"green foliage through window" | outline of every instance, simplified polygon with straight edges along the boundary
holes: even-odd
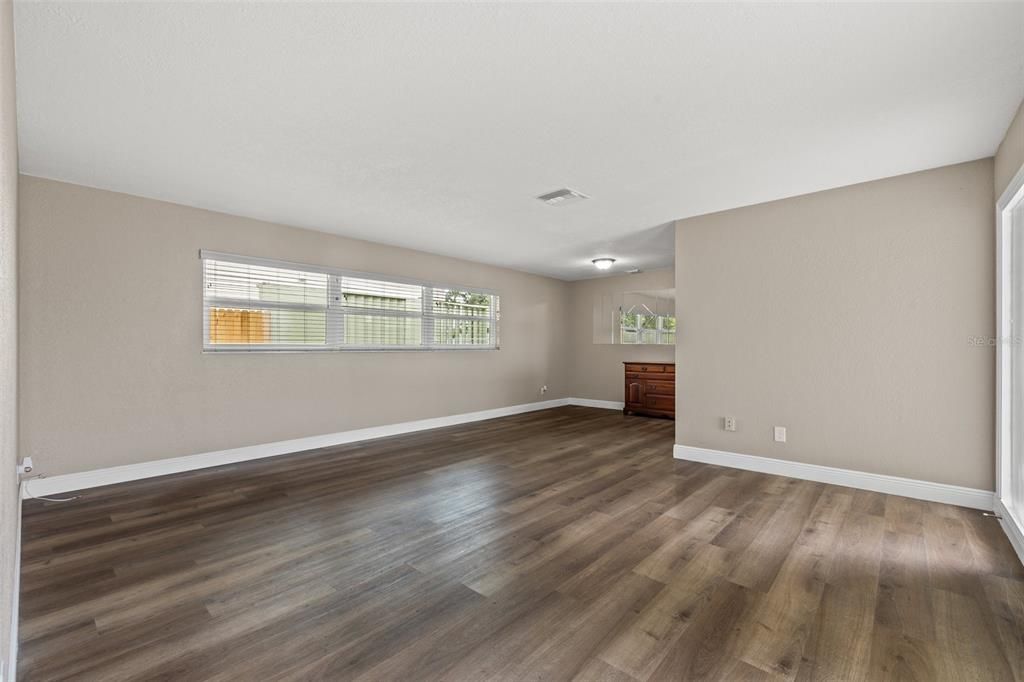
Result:
[[[643,312],[628,311],[620,314],[620,344],[644,344],[671,345],[675,344],[676,320],[674,316],[650,314]]]

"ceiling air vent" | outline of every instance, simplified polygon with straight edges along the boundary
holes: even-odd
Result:
[[[589,197],[577,191],[567,188],[563,188],[537,197],[538,199],[551,206],[560,206],[580,201],[589,198]]]

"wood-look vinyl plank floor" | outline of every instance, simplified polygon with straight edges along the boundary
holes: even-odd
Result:
[[[1024,680],[1024,571],[995,521],[974,510],[671,459],[674,423],[582,407],[562,408],[89,490],[74,504],[24,503],[19,677],[23,680],[585,680],[619,682],[662,680]]]

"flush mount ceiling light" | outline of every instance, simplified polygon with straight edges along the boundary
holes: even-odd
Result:
[[[592,260],[593,265],[601,270],[606,270],[610,268],[617,260],[613,258],[598,258]]]
[[[580,192],[568,188],[564,188],[538,196],[537,198],[550,206],[560,206],[590,198]]]

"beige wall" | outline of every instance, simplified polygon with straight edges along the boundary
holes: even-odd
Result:
[[[568,311],[568,287],[564,282],[509,270],[42,179],[21,176],[21,448],[36,459],[38,472],[60,474],[371,426],[480,410],[567,396],[565,317]],[[386,353],[202,354],[200,248],[494,288],[502,295],[501,351],[390,352]],[[545,397],[538,391],[545,383],[551,389]]]
[[[995,155],[995,199],[999,198],[1016,174],[1024,164],[1024,100],[1009,127]]]
[[[623,275],[571,282],[571,352],[568,358],[570,373],[570,392],[574,397],[621,402],[623,398],[623,361],[673,362],[675,353],[672,346],[637,345],[630,346],[593,343],[593,313],[595,297],[604,294],[665,289],[674,287],[674,270],[664,269],[630,275]]]
[[[15,469],[17,458],[17,275],[16,264],[17,200],[18,182],[12,2],[0,1],[0,661],[4,667],[0,677],[9,678],[13,657],[10,647],[12,628],[15,577],[16,573],[15,550],[19,518],[18,485]]]
[[[679,221],[676,236],[677,313],[681,327],[677,348],[677,443],[688,445],[985,489],[993,489],[994,349],[988,345],[971,345],[971,337],[990,338],[994,332],[993,160],[987,159]],[[719,419],[726,414],[738,418],[738,432],[723,432]],[[773,443],[772,426],[788,426],[788,444]]]

